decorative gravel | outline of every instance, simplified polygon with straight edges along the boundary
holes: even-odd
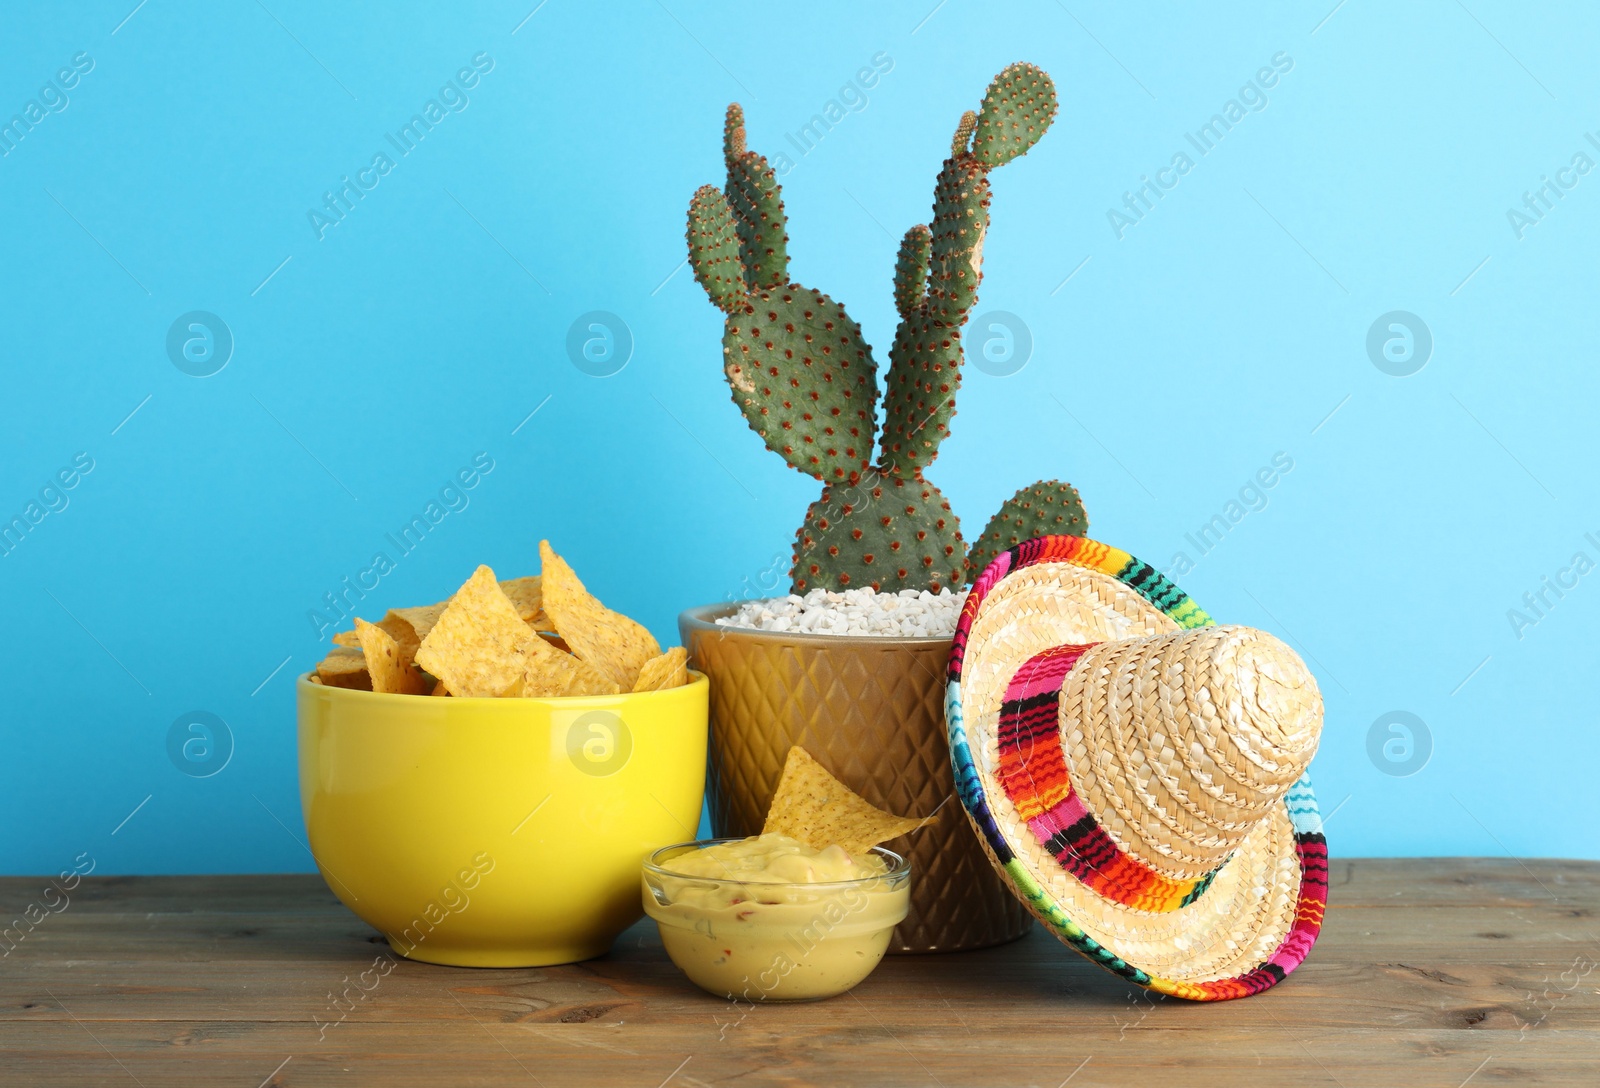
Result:
[[[966,589],[953,593],[946,589],[936,593],[906,589],[895,593],[882,593],[866,588],[837,592],[817,588],[803,595],[744,602],[736,613],[716,620],[719,625],[778,632],[896,637],[949,637],[953,635],[967,593]]]

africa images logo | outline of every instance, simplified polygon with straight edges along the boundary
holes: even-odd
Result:
[[[1214,114],[1193,133],[1185,133],[1183,137],[1201,159],[1209,155],[1251,113],[1259,113],[1271,103],[1266,90],[1276,87],[1282,77],[1294,69],[1295,60],[1283,51],[1279,51],[1270,58],[1270,66],[1263,66]],[[1197,160],[1181,148],[1172,154],[1168,165],[1157,170],[1155,179],[1141,174],[1141,184],[1123,194],[1122,206],[1109,208],[1105,215],[1118,241],[1122,240],[1130,228],[1143,220],[1161,199],[1195,168]]]
[[[82,77],[94,69],[95,61],[87,52],[81,51],[73,55],[68,64],[60,68],[51,79],[43,84],[34,98],[25,103],[21,110],[0,126],[0,158],[8,157],[27,136],[50,116],[65,111],[71,103],[67,92],[77,87]]]
[[[335,589],[324,593],[321,610],[314,608],[307,610],[307,618],[319,640],[338,630],[339,623],[350,623],[357,614],[357,604],[369,592],[376,590],[382,579],[395,571],[399,561],[412,553],[450,514],[463,512],[470,504],[469,492],[494,470],[496,463],[488,453],[479,451],[470,464],[460,468],[429,500],[421,512],[413,515],[396,530],[384,534],[385,547],[374,552],[371,561],[354,575],[344,575]]]
[[[1569,164],[1554,171],[1555,179],[1544,173],[1540,177],[1541,184],[1522,194],[1522,207],[1507,208],[1506,215],[1509,225],[1518,241],[1523,240],[1531,228],[1543,220],[1548,213],[1554,209],[1556,200],[1564,200],[1567,193],[1577,188],[1581,180],[1595,168],[1595,161],[1581,148],[1572,154]],[[1583,132],[1583,138],[1600,153],[1600,142],[1595,133]]]
[[[95,467],[95,460],[87,452],[78,452],[69,464],[65,465],[46,481],[37,493],[37,497],[26,502],[20,513],[7,520],[0,518],[0,557],[7,557],[26,540],[29,534],[51,514],[63,512],[71,502],[67,493],[75,488]]]
[[[408,156],[449,114],[463,112],[471,102],[466,90],[476,88],[482,76],[493,70],[496,61],[489,54],[480,51],[448,81],[440,87],[436,98],[430,98],[421,109],[393,133],[385,133],[384,138],[401,158]],[[340,176],[342,184],[325,193],[321,209],[311,208],[306,213],[307,222],[320,242],[329,229],[340,224],[366,194],[377,188],[383,178],[395,169],[398,161],[382,149],[374,153],[369,166],[357,170],[353,180],[348,174]]]

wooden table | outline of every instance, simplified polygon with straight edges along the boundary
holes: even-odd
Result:
[[[1153,998],[1098,970],[1039,930],[1010,946],[967,954],[891,958],[851,995],[819,1003],[738,1010],[689,986],[667,959],[650,922],[629,929],[606,958],[574,966],[524,970],[458,970],[400,960],[359,1000],[358,975],[388,952],[379,937],[341,907],[314,876],[88,878],[0,962],[0,1085],[544,1085],[688,1086],[724,1083],[858,1085],[1329,1085],[1420,1086],[1600,1083],[1600,862],[1441,859],[1334,861],[1332,899],[1322,939],[1304,967],[1262,997],[1206,1006]],[[40,899],[44,880],[0,879],[0,919],[14,918]]]

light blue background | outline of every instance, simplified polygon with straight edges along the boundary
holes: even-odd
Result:
[[[952,438],[930,472],[975,535],[1004,496],[1041,475],[1080,486],[1097,536],[1167,569],[1181,550],[1197,563],[1180,581],[1218,619],[1264,626],[1299,647],[1323,684],[1328,725],[1314,771],[1335,854],[1504,854],[1596,857],[1596,573],[1517,636],[1506,613],[1600,537],[1593,435],[1600,172],[1586,177],[1519,240],[1506,215],[1600,130],[1596,15],[1578,3],[1531,10],[1503,0],[1226,6],[1077,3],[821,5],[803,15],[746,3],[547,3],[440,5],[211,4],[125,0],[0,15],[0,118],[11,116],[78,50],[96,61],[69,99],[0,161],[5,378],[0,516],[10,519],[80,450],[96,467],[0,566],[7,690],[0,781],[0,872],[55,872],[88,850],[104,872],[301,871],[292,682],[325,651],[306,615],[481,450],[496,467],[369,598],[370,612],[444,597],[482,560],[507,576],[535,571],[537,539],[551,538],[603,598],[673,641],[680,608],[741,593],[786,552],[815,485],[766,452],[731,404],[719,368],[720,319],[682,265],[684,207],[697,184],[720,181],[721,110],[745,102],[752,145],[773,155],[879,50],[894,62],[868,97],[784,176],[795,278],[844,300],[884,359],[893,329],[890,275],[898,233],[927,216],[933,178],[957,118],[1004,63],[1028,58],[1054,73],[1062,117],[1033,154],[997,173],[980,311],[1014,312],[1032,329],[1033,357],[1009,378],[970,368]],[[469,98],[319,242],[306,215],[478,52],[495,60]],[[1247,118],[1119,241],[1106,216],[1280,50],[1294,65]],[[192,309],[220,314],[237,342],[228,367],[204,380],[181,373],[165,355],[167,327]],[[619,314],[636,342],[627,368],[605,379],[579,372],[564,348],[573,318],[593,309]],[[168,725],[196,708],[225,719],[237,748],[222,773],[194,780],[167,759]],[[1367,357],[1368,326],[1392,309],[1419,315],[1435,343],[1420,373],[1391,378]],[[1418,714],[1431,733],[1431,759],[1407,778],[1368,758],[1368,727],[1393,709]],[[1203,559],[1184,541],[1281,450],[1295,466]]]

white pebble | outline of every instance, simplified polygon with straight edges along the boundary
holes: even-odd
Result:
[[[894,593],[882,593],[866,588],[834,592],[818,588],[800,596],[791,594],[786,597],[743,602],[736,613],[716,620],[719,625],[768,631],[861,636],[912,637],[950,637],[953,633],[968,591],[952,592],[945,588],[937,593],[907,589]]]

